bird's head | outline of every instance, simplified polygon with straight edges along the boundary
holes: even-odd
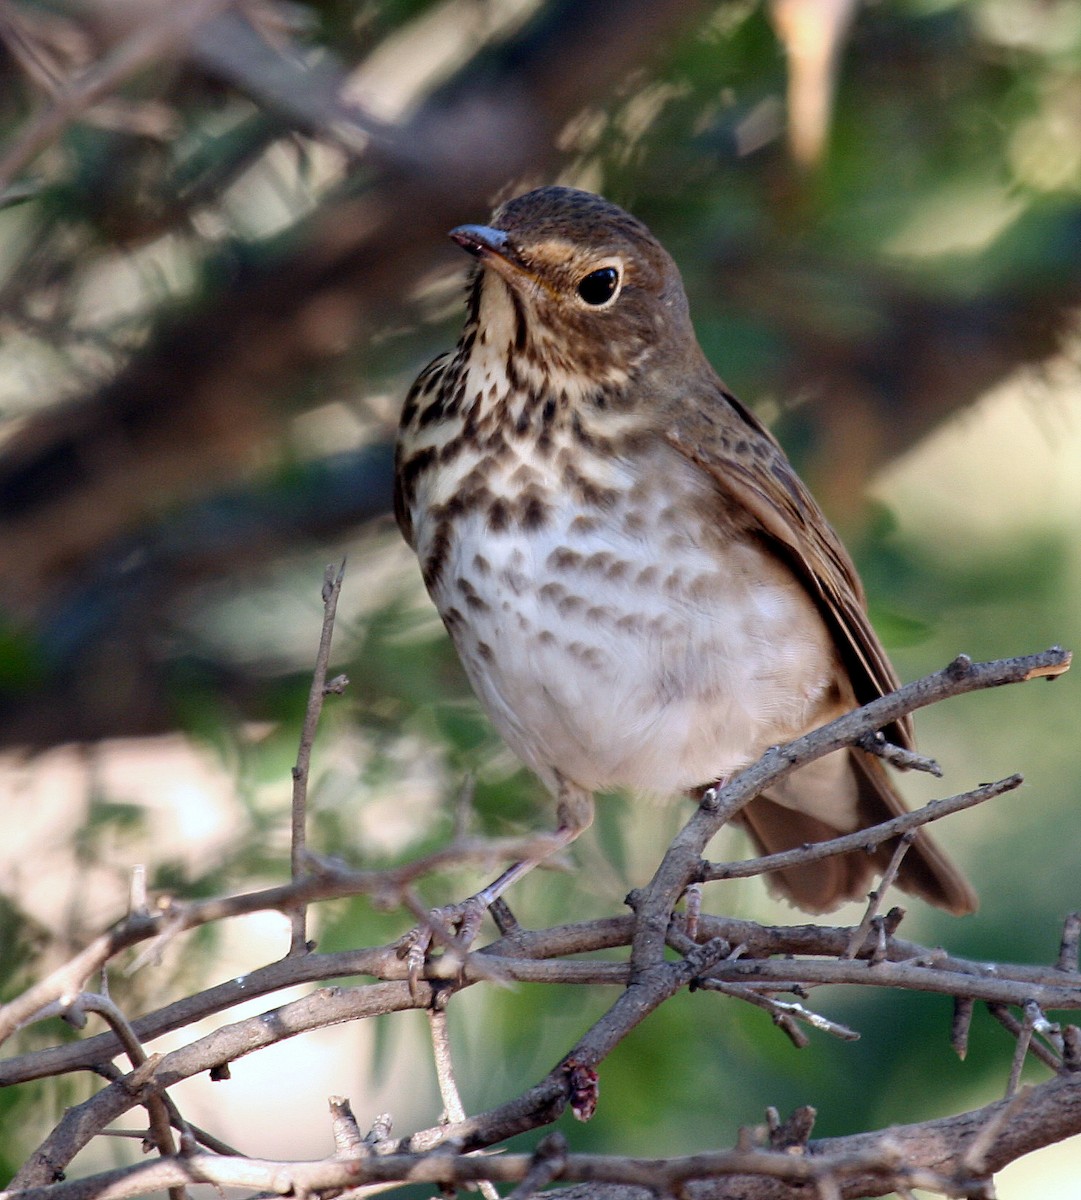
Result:
[[[672,259],[642,222],[598,195],[570,188],[549,185],[515,198],[497,208],[489,225],[462,225],[451,231],[451,238],[480,261],[473,306],[480,337],[536,366],[568,376],[588,377],[597,383],[621,383],[672,354],[685,352],[687,342],[697,351],[681,279]]]

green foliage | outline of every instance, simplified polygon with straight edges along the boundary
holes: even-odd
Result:
[[[0,895],[0,961],[3,965],[3,973],[0,977],[0,1002],[8,1002],[33,980],[33,967],[49,939],[49,931],[19,907],[12,898]]]
[[[3,624],[0,628],[0,696],[17,695],[41,686],[46,675],[41,647],[23,631]]]

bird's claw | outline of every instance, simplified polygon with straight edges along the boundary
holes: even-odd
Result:
[[[430,910],[424,923],[415,927],[398,940],[395,947],[397,956],[405,961],[410,992],[415,998],[417,994],[417,986],[428,960],[433,941],[438,943],[458,960],[456,970],[459,975],[464,965],[464,956],[479,932],[487,906],[479,897],[473,896],[461,902]]]

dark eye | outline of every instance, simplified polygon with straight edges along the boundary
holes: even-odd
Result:
[[[583,277],[577,285],[577,293],[583,301],[592,306],[599,306],[604,304],[612,298],[619,284],[619,273],[615,267],[604,267],[593,271]]]

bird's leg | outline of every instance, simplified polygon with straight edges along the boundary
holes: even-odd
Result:
[[[434,930],[440,928],[454,933],[461,946],[468,947],[475,938],[487,909],[514,884],[547,858],[565,848],[592,824],[594,813],[593,794],[561,779],[557,811],[558,821],[557,830],[542,838],[546,845],[541,853],[513,864],[492,882],[464,901],[432,910],[428,922],[415,928],[401,938],[397,945],[398,956],[406,959],[411,990],[415,988],[433,939]]]

